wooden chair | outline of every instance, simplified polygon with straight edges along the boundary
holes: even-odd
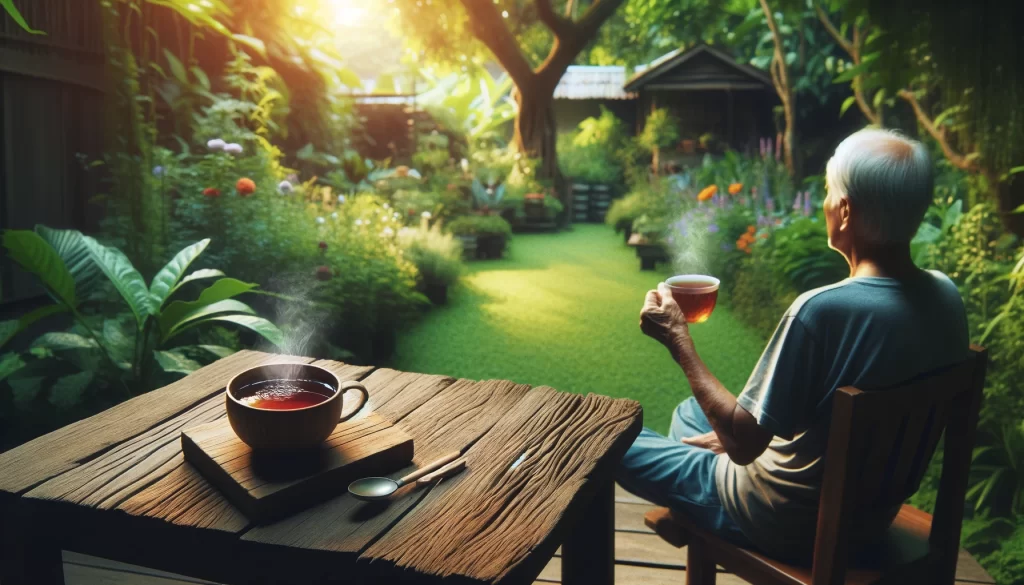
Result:
[[[714,585],[716,577],[716,562],[750,583],[772,585],[822,585],[891,583],[954,584],[966,488],[987,361],[986,350],[972,346],[972,357],[955,366],[885,391],[863,391],[847,386],[836,391],[825,465],[812,567],[791,565],[731,544],[696,527],[682,515],[661,507],[646,513],[645,522],[665,540],[679,548],[687,544],[687,583],[691,585]],[[883,556],[872,568],[849,567],[851,521],[860,510],[895,507],[916,491],[944,429],[945,435],[940,483],[934,517],[904,504],[880,547]]]

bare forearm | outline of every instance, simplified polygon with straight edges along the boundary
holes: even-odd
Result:
[[[737,448],[733,426],[733,417],[737,404],[736,399],[710,371],[699,356],[691,339],[687,337],[676,343],[677,349],[672,352],[675,359],[682,368],[690,384],[694,396],[722,443],[727,453],[733,454]]]

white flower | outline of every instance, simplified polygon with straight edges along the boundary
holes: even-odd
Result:
[[[393,217],[393,219],[397,220],[400,219],[400,215],[398,212],[394,212]]]
[[[321,225],[325,223],[325,218],[321,217],[317,217],[316,219],[316,223]]]
[[[469,172],[469,162],[466,158],[462,158],[460,162],[460,165],[464,173],[465,172]]]
[[[338,218],[338,213],[336,212],[332,212],[331,214],[331,218],[335,220],[339,219]]]
[[[284,195],[290,194],[293,190],[293,186],[288,180],[283,180],[278,186],[278,192]]]
[[[390,205],[388,203],[384,203],[382,207],[386,210],[386,209],[390,209]]]
[[[432,215],[429,211],[425,211],[421,213],[421,217],[426,219],[430,219],[432,216]]]
[[[383,237],[390,237],[394,235],[394,231],[391,227],[387,227],[382,230],[381,235]]]
[[[207,142],[207,146],[209,150],[214,151],[221,151],[225,149],[226,143],[224,140],[218,138],[216,139],[212,139]]]
[[[408,176],[411,177],[418,179],[422,179],[422,175],[415,169],[410,169],[408,172]]]
[[[341,204],[345,203],[346,197],[343,195],[339,194],[337,197],[338,203]]]
[[[363,220],[359,219],[356,219],[354,223],[355,226],[359,226],[363,225]]]
[[[243,154],[243,148],[240,144],[236,143],[229,143],[224,146],[223,150],[230,154]]]

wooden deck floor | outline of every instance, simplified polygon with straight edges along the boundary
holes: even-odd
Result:
[[[643,524],[643,515],[652,505],[617,488],[616,495],[616,585],[682,585],[685,581],[685,549],[677,549],[661,540]],[[65,582],[69,585],[215,585],[210,582],[65,551],[64,556]],[[966,551],[961,551],[958,567],[957,585],[991,584],[996,583]],[[556,555],[538,578],[537,584],[560,583],[560,557]],[[718,580],[719,585],[742,585],[746,582],[729,573],[719,573]]]

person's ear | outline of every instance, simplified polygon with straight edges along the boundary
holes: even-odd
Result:
[[[837,212],[838,222],[838,230],[842,232],[850,229],[849,225],[851,214],[851,208],[849,199],[846,197],[840,197],[839,199]]]

